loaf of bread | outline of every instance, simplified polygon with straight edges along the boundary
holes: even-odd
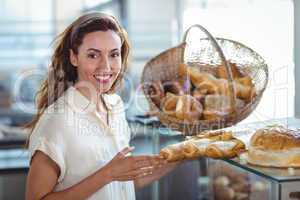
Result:
[[[200,157],[223,158],[231,158],[237,156],[241,152],[245,150],[245,146],[243,142],[233,137],[232,132],[226,131],[208,131],[201,134],[202,135],[195,136],[183,142],[176,144],[171,145],[166,147],[162,149],[160,153],[166,160],[170,161],[174,161],[186,159],[195,159]]]
[[[282,126],[274,126],[272,127],[268,127],[257,130],[251,138],[247,157],[247,161],[252,164],[256,165],[272,167],[300,167],[300,130],[293,130],[286,128]]]

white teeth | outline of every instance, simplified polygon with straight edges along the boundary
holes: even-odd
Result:
[[[109,79],[111,76],[112,75],[94,75],[95,78],[99,80],[104,80],[104,81]]]

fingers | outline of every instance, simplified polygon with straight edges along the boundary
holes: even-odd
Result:
[[[117,156],[115,157],[122,158],[126,157],[127,154],[134,150],[134,147],[127,147],[122,150],[123,151],[118,152]]]
[[[134,157],[134,168],[139,169],[139,168],[150,167],[158,167],[163,165],[167,163],[167,161],[163,159],[158,156],[136,156],[138,157]]]
[[[140,178],[148,176],[153,174],[153,170],[155,169],[152,168],[143,168],[141,169],[135,170],[122,175],[118,177],[114,177],[115,180],[122,181],[134,180]]]

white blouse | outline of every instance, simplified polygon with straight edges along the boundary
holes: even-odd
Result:
[[[116,94],[104,95],[104,100],[108,107],[109,121],[109,127],[98,115],[95,104],[91,102],[76,89],[71,86],[57,101],[48,107],[38,122],[30,137],[29,148],[29,154],[31,159],[36,150],[40,150],[51,158],[60,167],[60,174],[57,185],[55,187],[55,191],[60,191],[68,188],[84,179],[106,164],[120,151],[125,147],[129,146],[130,134],[130,130],[125,115],[123,103],[120,97]],[[115,181],[108,184],[89,197],[88,200],[135,200],[135,194],[133,181],[123,182],[119,182]]]

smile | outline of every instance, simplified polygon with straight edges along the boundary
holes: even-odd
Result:
[[[106,74],[102,75],[94,75],[94,78],[98,81],[96,82],[105,83],[109,82],[112,76],[112,74]]]

